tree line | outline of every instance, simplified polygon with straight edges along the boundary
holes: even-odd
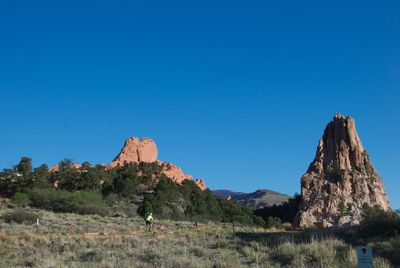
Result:
[[[137,214],[142,216],[151,211],[157,218],[164,218],[200,221],[216,221],[265,226],[266,222],[263,217],[255,215],[250,209],[234,202],[217,197],[209,190],[202,191],[192,180],[185,180],[182,184],[178,184],[173,181],[162,172],[162,168],[157,162],[151,163],[130,163],[118,168],[109,169],[102,165],[92,165],[86,161],[79,168],[75,168],[71,159],[63,159],[58,165],[58,170],[50,172],[48,166],[44,164],[33,169],[31,157],[22,157],[19,163],[11,168],[3,170],[0,174],[0,194],[10,197],[16,203],[24,206],[28,205],[59,212],[71,212],[83,214],[92,214],[109,215],[119,207],[133,207],[137,202]]]

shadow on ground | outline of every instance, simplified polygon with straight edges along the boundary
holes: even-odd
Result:
[[[295,231],[273,232],[266,233],[264,232],[257,233],[251,232],[239,232],[235,233],[235,236],[243,241],[248,242],[253,242],[251,241],[265,243],[272,246],[284,243],[285,242],[291,242],[297,244],[307,243],[313,241],[318,241],[329,238],[333,238],[335,237],[332,232],[319,230],[313,230],[307,231]]]

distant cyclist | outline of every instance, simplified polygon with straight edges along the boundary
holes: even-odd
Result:
[[[146,225],[146,226],[148,229],[148,231],[151,231],[153,223],[154,218],[153,217],[152,213],[149,213],[145,219]]]

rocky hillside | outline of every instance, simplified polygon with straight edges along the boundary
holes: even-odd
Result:
[[[290,196],[276,192],[266,189],[261,189],[254,192],[250,193],[235,192],[227,190],[214,190],[213,193],[217,196],[227,198],[236,201],[242,205],[249,207],[253,209],[258,209],[266,207],[275,205],[279,205],[289,200]]]
[[[153,174],[153,178],[156,182],[159,178],[159,175],[164,174],[178,184],[182,184],[186,180],[193,180],[192,176],[183,172],[181,168],[171,163],[158,160],[157,161],[158,153],[156,142],[149,138],[145,138],[139,139],[135,137],[130,137],[125,141],[124,145],[118,154],[107,167],[107,169],[120,168],[124,167],[126,164],[153,163],[158,166],[161,171]],[[202,179],[199,178],[195,180],[196,185],[203,191],[208,188]],[[70,163],[68,167],[78,170],[82,168],[82,164],[78,163]],[[58,172],[63,168],[59,165],[54,166],[49,169],[50,172]],[[104,166],[102,163],[98,165]]]
[[[158,151],[156,143],[152,139],[146,138],[139,139],[135,137],[129,137],[125,142],[120,152],[113,160],[108,166],[110,168],[121,167],[128,163],[141,163],[139,162],[151,163],[156,162],[161,168],[163,173],[177,183],[180,184],[185,180],[191,180],[194,178],[190,175],[185,173],[177,166],[168,162],[164,162],[157,160],[158,155]],[[207,188],[203,180],[201,179],[196,179],[195,181],[199,188],[203,190]]]
[[[336,114],[331,122],[327,125],[322,138],[319,142],[315,158],[310,165],[307,171],[301,179],[301,192],[302,202],[295,223],[302,228],[307,227],[320,226],[324,227],[337,226],[348,224],[358,224],[361,219],[363,207],[370,206],[378,206],[387,211],[390,207],[381,179],[371,162],[368,154],[362,144],[355,127],[355,122],[353,118],[344,116],[340,114]]]

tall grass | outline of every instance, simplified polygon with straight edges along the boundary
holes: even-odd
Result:
[[[0,267],[165,267],[327,267],[356,267],[356,255],[353,247],[332,236],[316,232],[303,234],[283,233],[279,237],[274,233],[243,226],[234,230],[213,224],[199,224],[198,228],[189,222],[158,221],[153,233],[147,231],[141,218],[122,216],[117,218],[94,215],[81,215],[66,213],[54,213],[42,210],[26,210],[41,216],[40,226],[33,225],[9,223],[0,220]],[[375,257],[375,267],[390,267],[389,261],[379,257]],[[394,239],[384,244],[390,254],[389,248],[396,246],[399,240]],[[6,214],[13,211],[9,209],[1,209],[0,214]],[[243,235],[236,235],[238,231]]]

